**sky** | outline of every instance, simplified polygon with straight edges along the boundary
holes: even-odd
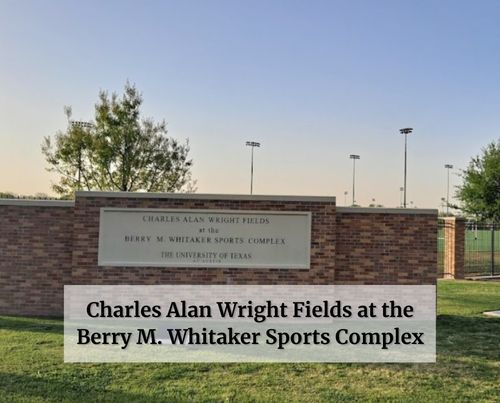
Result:
[[[348,191],[347,203],[351,203],[352,165],[349,154],[360,154],[356,167],[356,203],[366,205],[374,201],[387,207],[399,206],[403,181],[404,139],[398,130],[403,127],[415,128],[408,140],[408,170],[407,199],[415,206],[437,208],[446,194],[446,162],[455,165],[450,177],[452,188],[460,183],[460,171],[487,144],[500,138],[500,1],[355,1],[280,1],[276,0],[228,1],[36,1],[0,0],[0,190],[24,194],[52,193],[50,185],[58,178],[48,172],[40,147],[43,138],[67,127],[63,107],[72,106],[75,120],[91,120],[99,89],[120,92],[127,80],[136,85],[144,97],[143,115],[168,122],[169,135],[180,140],[189,139],[194,166],[193,171],[199,193],[249,193],[250,184],[250,150],[244,143],[249,140],[261,142],[261,148],[255,150],[254,194],[337,196],[337,204],[344,205],[344,192]]]

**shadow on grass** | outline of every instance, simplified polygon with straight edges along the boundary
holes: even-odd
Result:
[[[450,354],[454,356],[464,356],[482,358],[490,360],[500,360],[500,349],[498,346],[498,336],[500,333],[500,319],[481,316],[438,315],[436,324],[437,328],[437,354],[443,353]],[[0,316],[0,330],[41,333],[58,334],[63,336],[64,328],[62,320],[40,318]]]
[[[463,357],[476,358],[496,361],[500,361],[500,349],[498,345],[498,336],[500,333],[500,319],[476,316],[439,315],[437,319],[437,354],[448,354],[457,357]]]
[[[6,330],[26,332],[51,333],[63,335],[64,329],[63,320],[47,319],[24,317],[18,317],[0,316],[0,330]]]

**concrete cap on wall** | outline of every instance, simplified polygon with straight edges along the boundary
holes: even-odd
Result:
[[[41,207],[74,207],[74,201],[68,200],[49,200],[27,199],[0,199],[0,205],[13,206]]]
[[[142,198],[165,199],[180,199],[203,200],[236,200],[259,201],[275,201],[298,202],[310,202],[335,203],[336,199],[334,196],[312,196],[278,195],[256,195],[234,194],[213,194],[191,193],[163,193],[141,192],[110,192],[88,191],[77,191],[75,197],[92,197],[115,198]]]
[[[429,209],[407,208],[394,208],[372,207],[337,207],[337,213],[341,214],[345,213],[350,214],[348,213],[379,214],[411,214],[434,215],[438,215],[438,209]]]

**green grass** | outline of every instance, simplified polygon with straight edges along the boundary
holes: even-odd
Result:
[[[164,401],[308,401],[398,401],[413,402],[480,401],[489,402],[500,401],[500,319],[483,317],[481,312],[500,308],[500,283],[440,281],[438,287],[438,359],[436,364],[87,364],[63,364],[63,352],[62,321],[56,320],[10,317],[0,317],[0,401],[43,402],[108,401],[123,402]]]

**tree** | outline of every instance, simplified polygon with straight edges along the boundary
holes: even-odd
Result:
[[[95,109],[94,122],[75,122],[71,120],[72,113],[71,108],[64,108],[68,121],[68,126],[65,132],[58,132],[53,140],[46,136],[42,145],[42,151],[49,165],[48,170],[60,174],[59,182],[53,185],[54,191],[65,197],[71,197],[75,190],[132,191],[165,192],[194,191],[195,182],[191,178],[192,160],[188,158],[189,144],[187,140],[183,145],[167,135],[166,122],[162,121],[158,123],[150,118],[142,118],[140,108],[143,101],[142,97],[134,86],[127,83],[121,98],[115,93],[101,91]]]
[[[488,145],[482,150],[482,154],[472,158],[467,168],[462,171],[463,182],[456,192],[456,196],[461,203],[460,207],[465,213],[473,215],[479,219],[495,222],[500,222],[500,139],[497,143],[493,142]]]

